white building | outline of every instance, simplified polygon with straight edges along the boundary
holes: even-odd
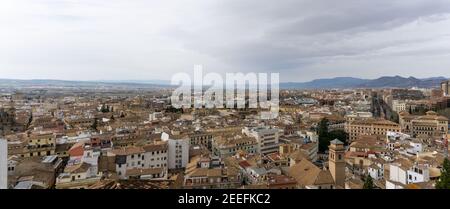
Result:
[[[399,163],[390,164],[390,172],[389,178],[386,182],[386,189],[404,189],[407,184],[424,182],[428,182],[430,179],[429,172],[429,168],[427,165],[417,164],[412,166],[408,168],[408,167]]]
[[[90,176],[96,176],[98,173],[98,160],[100,155],[100,151],[99,150],[95,150],[91,147],[89,146],[85,146],[83,154],[81,161],[82,162],[89,163],[87,164],[91,165],[90,172]]]
[[[423,152],[423,147],[422,143],[415,141],[411,141],[409,142],[410,148],[409,148],[405,151],[410,154],[416,155]]]
[[[373,114],[370,112],[352,112],[348,114],[345,117],[346,120],[349,121],[353,121],[359,119],[368,119],[373,118]]]
[[[163,118],[164,116],[164,114],[160,112],[154,112],[150,114],[149,115],[149,120],[150,122],[159,120]]]
[[[390,150],[392,151],[400,147],[401,142],[411,137],[409,135],[402,133],[400,133],[388,131],[387,133],[386,131],[386,149]]]
[[[108,152],[108,156],[115,156],[116,172],[119,177],[123,179],[128,179],[134,177],[140,178],[155,179],[164,179],[167,177],[168,159],[168,148],[166,143],[161,143],[157,144],[151,144],[140,147],[128,147],[115,149]]]
[[[413,166],[413,167],[409,169],[407,173],[408,175],[408,180],[407,178],[408,183],[413,183],[428,182],[430,179],[429,169],[428,165],[420,164],[416,165]]]
[[[276,128],[268,127],[259,127],[253,128],[245,127],[242,131],[242,133],[248,136],[254,137],[257,141],[258,145],[257,152],[258,152],[264,155],[277,152],[279,151],[279,137],[281,134],[282,130]]]
[[[79,143],[74,146],[74,149],[82,149],[82,155],[74,155],[70,157],[65,168],[63,173],[59,174],[56,180],[56,188],[66,189],[67,188],[85,188],[89,185],[100,179],[102,175],[98,168],[98,160],[102,151],[93,148],[89,145],[85,145],[84,143]]]
[[[389,173],[389,179],[386,180],[386,189],[404,189],[407,183],[407,168],[403,167],[398,163],[394,163],[389,165],[390,172]]]
[[[382,163],[376,162],[372,164],[368,167],[368,173],[373,179],[377,180],[381,180],[384,176],[384,165]]]
[[[164,132],[160,135],[162,140],[167,142],[168,146],[168,168],[170,169],[174,169],[185,168],[189,161],[189,137],[183,137],[178,135],[174,136],[172,134],[172,136]]]
[[[407,109],[407,103],[405,101],[401,100],[393,100],[392,103],[392,110],[398,113],[403,112],[401,111],[406,111]]]
[[[0,139],[0,189],[7,189],[7,182],[8,168],[8,164],[7,151],[8,153],[7,141],[3,139]]]

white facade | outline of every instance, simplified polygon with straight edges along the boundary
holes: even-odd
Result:
[[[405,101],[399,100],[393,100],[392,103],[392,107],[393,111],[397,112],[398,113],[402,111],[406,111],[407,107],[407,105]]]
[[[381,180],[384,176],[384,165],[383,165],[380,163],[376,163],[368,167],[368,173],[373,179],[377,180]]]
[[[0,189],[7,189],[7,181],[8,165],[8,161],[7,154],[8,150],[7,145],[7,141],[3,139],[0,139]]]
[[[366,119],[371,118],[373,117],[373,113],[369,112],[352,112],[348,114],[344,117],[348,120],[351,121],[358,119]]]
[[[88,174],[89,177],[94,177],[98,175],[98,159],[100,155],[100,151],[96,151],[93,149],[87,146],[84,151],[81,162],[84,162],[90,164],[91,166],[89,170],[90,171]]]
[[[400,189],[404,188],[405,185],[413,183],[427,182],[430,180],[429,173],[429,167],[426,165],[415,165],[412,167],[406,170],[407,169],[401,167],[399,163],[395,163],[390,165],[390,173],[389,180],[386,180],[386,189]]]
[[[170,169],[174,169],[185,168],[189,161],[189,138],[181,139],[171,139],[171,137],[166,133],[162,133],[161,138],[162,140],[167,142],[168,144],[168,168]]]
[[[408,180],[407,178],[408,183],[414,183],[427,182],[430,180],[429,171],[429,167],[425,165],[417,165],[415,166],[414,166],[410,169],[409,169],[407,173],[408,175]]]
[[[416,155],[422,152],[423,152],[423,148],[422,143],[416,142],[411,142],[408,144],[412,147],[407,149],[407,153],[413,154]]]
[[[138,152],[129,153],[124,156],[115,156],[122,158],[119,160],[116,159],[116,172],[120,178],[125,179],[127,178],[127,171],[131,169],[145,169],[162,168],[162,174],[157,178],[166,178],[167,174],[168,162],[168,149],[157,149],[145,151],[144,149]]]
[[[386,189],[404,189],[404,185],[400,184],[396,182],[391,182],[393,181],[386,180]]]
[[[389,180],[393,182],[397,182],[402,184],[405,185],[407,184],[407,170],[403,169],[399,164],[390,164]]]
[[[139,169],[156,168],[167,168],[167,154],[166,150],[161,152],[157,152],[159,153],[157,155],[156,152],[148,152],[136,154],[127,155],[126,158],[126,163],[124,164],[116,164],[116,171],[118,175],[122,178],[126,178],[126,171],[135,168]]]
[[[276,152],[278,152],[280,143],[279,144],[280,129],[269,127],[265,127],[251,128],[245,127],[242,131],[242,133],[248,136],[254,137],[257,141],[258,144],[257,151],[258,152],[264,155]]]
[[[156,121],[162,118],[163,118],[164,115],[160,112],[154,112],[150,114],[149,115],[149,121]]]

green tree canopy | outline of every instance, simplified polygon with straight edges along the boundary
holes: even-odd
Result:
[[[365,179],[363,187],[363,189],[374,189],[374,186],[372,177],[369,175],[368,175]]]
[[[338,139],[341,141],[344,142],[345,145],[347,145],[347,141],[348,135],[342,130],[337,130],[329,131],[328,128],[329,123],[328,119],[324,118],[319,122],[318,126],[319,144],[319,151],[323,152],[327,150],[331,140]]]
[[[436,189],[450,189],[450,161],[446,158],[445,157],[441,171],[441,175],[437,182],[436,183]]]

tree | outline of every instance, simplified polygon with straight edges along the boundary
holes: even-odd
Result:
[[[368,175],[365,179],[363,187],[363,189],[374,189],[374,186],[372,177],[369,175]]]
[[[97,119],[94,119],[94,121],[92,125],[91,126],[92,129],[97,131],[97,128],[98,124]]]
[[[319,151],[323,152],[327,150],[331,140],[338,139],[343,142],[344,142],[344,145],[347,145],[347,141],[348,135],[345,131],[341,130],[338,130],[328,131],[328,123],[329,123],[328,119],[325,118],[320,121],[318,125],[319,145]]]
[[[318,132],[319,136],[324,135],[324,136],[328,134],[328,124],[329,122],[327,118],[324,118],[319,122],[318,127]]]
[[[104,104],[103,104],[100,110],[102,113],[106,113],[110,111],[109,108],[109,106],[107,106]]]
[[[33,114],[31,113],[26,126],[27,128],[30,127],[31,123],[32,125],[33,119]]]
[[[437,182],[436,183],[436,189],[450,189],[450,161],[446,158],[445,157],[441,171],[441,175]]]

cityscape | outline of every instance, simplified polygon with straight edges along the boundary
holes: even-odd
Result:
[[[358,189],[366,188],[389,189],[432,189],[437,187],[444,170],[444,161],[448,156],[448,146],[450,107],[450,80],[442,80],[438,86],[427,88],[413,87],[409,88],[297,89],[281,89],[279,93],[279,112],[277,117],[272,119],[261,119],[261,108],[172,108],[170,97],[174,87],[168,86],[141,85],[138,91],[135,84],[93,83],[85,87],[69,87],[62,83],[57,86],[39,82],[35,84],[17,84],[12,88],[2,88],[0,113],[1,123],[2,188],[27,189],[185,189]]]
[[[450,3],[446,0],[383,0],[371,1],[349,0],[338,1],[316,0],[199,0],[194,2],[149,0],[5,0],[0,7],[0,190],[120,190],[124,189],[183,190],[178,199],[168,195],[168,203],[203,203],[207,206],[221,200],[214,191],[211,196],[195,196],[196,191],[219,189],[235,192],[226,196],[227,201],[236,201],[235,195],[240,195],[241,200],[256,198],[258,204],[282,202],[270,191],[315,189],[328,190],[361,189],[370,190],[450,189],[449,132],[450,104]]]

